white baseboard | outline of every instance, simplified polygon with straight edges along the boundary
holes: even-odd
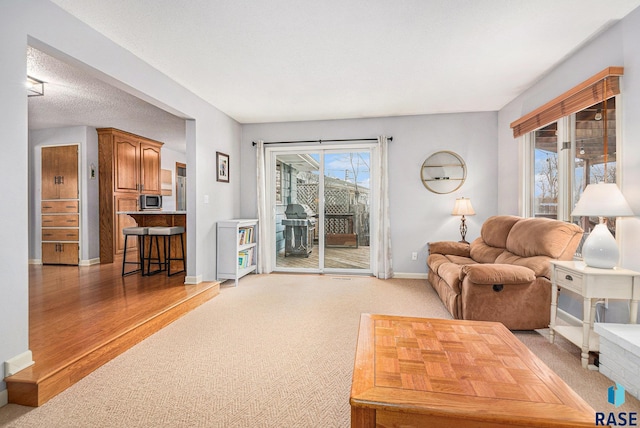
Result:
[[[185,276],[185,279],[184,284],[187,285],[194,285],[203,282],[202,277],[202,275],[197,275],[195,276]]]
[[[395,272],[394,271],[393,278],[408,279],[428,279],[428,274],[426,273],[409,273]]]
[[[80,266],[90,266],[98,264],[100,264],[100,258],[92,258],[94,259],[90,259],[80,260],[79,265]]]
[[[28,264],[35,265],[42,265],[42,260],[40,259],[29,259]]]
[[[34,364],[31,351],[28,350],[4,362],[4,371],[5,377],[10,376]]]
[[[0,407],[2,407],[8,404],[8,393],[7,389],[5,389],[0,391]]]

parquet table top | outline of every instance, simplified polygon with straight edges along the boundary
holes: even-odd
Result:
[[[357,413],[377,411],[375,417],[379,426],[386,426],[383,421],[399,411],[405,424],[409,414],[416,414],[419,421],[460,419],[457,426],[525,426],[594,426],[595,412],[553,372],[532,353],[502,323],[401,317],[363,314],[361,320],[350,404]],[[354,423],[352,410],[352,425],[367,426],[371,424]]]

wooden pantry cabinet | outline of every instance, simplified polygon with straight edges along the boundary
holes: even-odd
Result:
[[[129,216],[115,214],[119,211],[137,211],[139,207],[139,194],[161,194],[161,149],[164,143],[113,128],[97,128],[99,149],[99,184],[100,206],[100,257],[101,263],[112,263],[116,254],[122,254],[124,250],[124,242],[122,234],[122,229],[136,224]],[[135,240],[129,240],[133,249],[137,246]]]
[[[78,159],[78,145],[59,146],[43,147],[41,151],[42,166],[41,171],[41,226],[42,264],[60,264],[77,265],[79,261],[79,224]]]

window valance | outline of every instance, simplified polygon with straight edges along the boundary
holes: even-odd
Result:
[[[549,124],[563,117],[577,112],[619,94],[620,90],[619,77],[623,75],[624,68],[611,66],[605,69],[568,91],[510,124],[515,138]]]

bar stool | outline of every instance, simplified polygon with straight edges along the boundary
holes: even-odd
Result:
[[[150,271],[150,261],[148,264],[148,274],[153,274],[167,270],[167,276],[171,276],[180,273],[185,272],[186,268],[183,233],[185,232],[185,228],[181,226],[170,226],[168,227],[150,227],[148,233],[150,237],[150,243],[149,247],[150,251],[149,256],[151,255],[152,244],[155,238],[156,249],[159,256],[159,237],[163,237],[164,254],[164,262],[162,263],[164,266],[153,272]],[[181,257],[171,258],[171,238],[176,235],[180,235],[181,247]],[[179,271],[171,273],[171,261],[182,261],[183,269]]]
[[[145,274],[144,267],[144,239],[148,234],[148,227],[127,227],[123,228],[124,240],[124,249],[122,269],[122,276],[124,276],[139,272],[143,275]],[[137,261],[127,261],[127,242],[129,236],[136,236],[138,240],[138,251],[139,255]],[[125,272],[126,266],[128,264],[134,264],[138,266],[138,268],[129,272]]]

